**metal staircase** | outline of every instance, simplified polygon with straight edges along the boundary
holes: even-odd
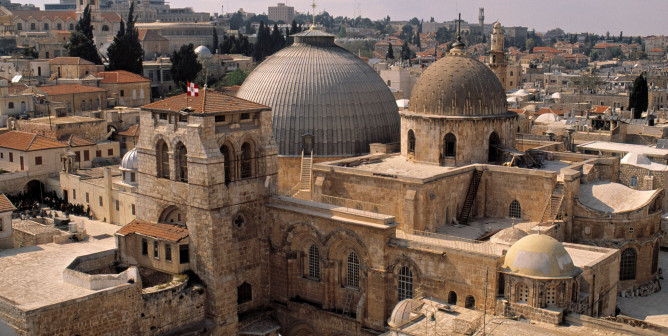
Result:
[[[481,179],[483,172],[482,170],[475,170],[471,179],[468,191],[458,220],[460,224],[466,225],[468,222],[473,205]]]
[[[564,186],[563,182],[557,182],[551,194],[549,201],[546,205],[543,215],[539,223],[547,223],[556,220],[559,213],[564,196],[564,192],[563,190]]]

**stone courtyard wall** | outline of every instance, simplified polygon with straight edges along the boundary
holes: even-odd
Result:
[[[202,287],[190,285],[186,282],[168,287],[164,289],[151,288],[144,290],[141,296],[141,306],[140,335],[160,335],[184,325],[199,321],[205,320],[205,302],[206,296]]]

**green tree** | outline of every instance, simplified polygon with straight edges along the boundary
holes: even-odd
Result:
[[[71,34],[69,40],[65,45],[65,47],[70,57],[80,57],[96,64],[103,64],[94,42],[93,32],[93,28],[91,24],[91,15],[89,6],[87,5],[73,32]]]
[[[535,42],[533,38],[528,38],[525,43],[525,47],[528,52],[531,53],[533,52],[533,48],[535,47]]]
[[[642,112],[647,111],[648,105],[648,88],[647,81],[643,73],[637,77],[634,81],[629,97],[629,103],[628,110],[634,109],[634,119],[640,119]]]
[[[435,20],[433,16],[431,17],[429,22],[433,22],[431,23],[435,22]]]
[[[274,24],[273,29],[271,35],[271,54],[272,54],[282,49],[285,45],[285,39],[281,33],[279,29],[277,24]]]
[[[212,29],[213,29],[213,50],[211,50],[212,54],[216,54],[218,49],[219,44],[219,40],[216,28],[215,29],[215,25]]]
[[[446,43],[452,40],[453,36],[451,31],[446,27],[441,27],[437,30],[436,35],[436,40],[440,43]]]
[[[134,5],[133,1],[128,14],[127,25],[121,19],[121,25],[119,30],[107,51],[109,61],[108,70],[123,70],[139,74],[143,74],[143,62],[144,52],[139,41],[138,32],[135,26]]]
[[[422,49],[420,35],[419,30],[416,34],[414,39],[413,40],[416,47],[421,51],[422,51]]]
[[[232,15],[229,22],[230,26],[230,30],[238,30],[241,26],[243,23],[243,14],[239,11],[238,11]]]
[[[341,25],[338,33],[338,37],[340,38],[344,38],[348,35],[347,34],[345,27],[342,25]]]
[[[416,17],[412,17],[414,18],[410,19],[409,24],[412,25],[418,25],[420,24],[420,20]]]
[[[400,56],[402,61],[406,61],[411,59],[412,53],[409,47],[408,42],[404,42],[403,46],[402,44],[401,54]]]
[[[170,71],[173,79],[181,89],[185,90],[187,82],[193,81],[196,77],[198,73],[202,70],[202,66],[198,60],[194,51],[194,47],[192,43],[186,45],[182,45],[178,51],[174,51],[170,59],[172,63]]]
[[[395,56],[394,55],[392,43],[389,40],[388,43],[388,48],[385,59],[390,59],[394,60]]]
[[[225,75],[222,81],[224,86],[228,86],[241,85],[247,77],[249,73],[240,69],[237,69],[231,72],[230,72]]]

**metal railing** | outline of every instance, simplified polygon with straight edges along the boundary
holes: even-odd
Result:
[[[495,245],[485,242],[459,237],[430,232],[415,230],[404,230],[406,231],[397,230],[396,234],[397,238],[411,240],[423,243],[446,247],[486,254],[498,255],[499,252]]]

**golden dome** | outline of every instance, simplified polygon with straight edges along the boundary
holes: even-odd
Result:
[[[519,240],[511,246],[505,256],[503,267],[507,272],[525,276],[541,278],[570,278],[578,274],[580,270],[574,266],[572,259],[561,243],[548,235],[531,234]]]
[[[445,116],[468,117],[493,116],[507,116],[514,113],[508,111],[505,91],[501,83],[493,71],[479,61],[473,58],[464,51],[454,48],[450,53],[427,68],[418,80],[412,91],[409,110],[415,113]]]

